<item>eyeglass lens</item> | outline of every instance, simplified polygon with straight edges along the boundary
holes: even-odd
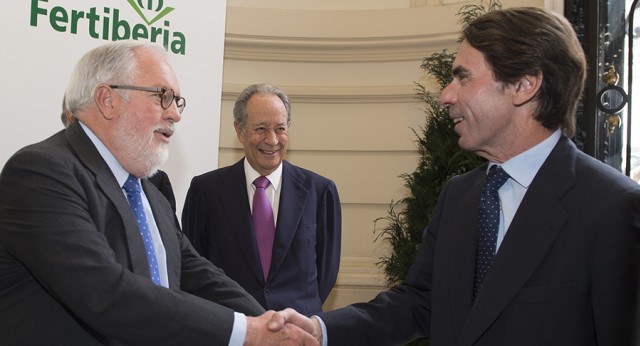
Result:
[[[176,105],[180,113],[184,110],[185,106],[185,99],[181,97],[179,98],[175,97],[174,91],[172,89],[168,89],[162,94],[162,98],[161,103],[162,107],[165,109],[169,108],[174,100],[176,101]]]

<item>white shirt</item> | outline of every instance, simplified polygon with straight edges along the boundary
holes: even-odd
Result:
[[[526,194],[528,188],[537,174],[540,168],[547,158],[559,140],[561,135],[561,130],[558,129],[546,139],[540,143],[524,152],[508,160],[500,165],[510,177],[498,191],[501,205],[501,217],[496,248],[497,252],[505,236],[521,202]],[[489,167],[496,163],[490,163]]]
[[[265,192],[269,200],[272,207],[274,219],[274,223],[277,224],[277,218],[279,207],[279,203],[281,191],[282,173],[282,162],[270,175],[266,176],[270,183],[265,189]],[[256,188],[253,184],[255,179],[261,176],[249,163],[245,156],[244,163],[244,168],[246,180],[246,184],[251,212],[253,209],[253,198]]]

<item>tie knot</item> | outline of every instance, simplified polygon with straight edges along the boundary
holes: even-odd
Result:
[[[124,184],[123,183],[123,187],[127,193],[140,193],[140,185],[138,179],[134,176],[130,174],[128,178]]]
[[[267,178],[263,176],[259,176],[261,177],[256,178],[253,183],[257,188],[266,188],[269,184],[270,183],[268,179],[269,178]]]
[[[486,190],[491,191],[496,191],[508,180],[509,176],[500,166],[495,165],[490,168],[487,176],[485,184],[486,186]]]

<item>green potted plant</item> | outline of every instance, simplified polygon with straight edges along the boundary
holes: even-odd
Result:
[[[457,143],[458,137],[453,128],[453,124],[449,118],[448,111],[439,104],[437,98],[421,84],[416,82],[416,96],[425,102],[426,124],[418,130],[412,129],[417,138],[418,151],[420,156],[418,166],[414,172],[400,175],[411,194],[399,201],[391,201],[389,207],[387,216],[376,219],[374,225],[374,232],[378,233],[375,241],[383,241],[389,245],[391,251],[389,255],[381,257],[378,264],[384,271],[387,284],[391,287],[402,282],[415,258],[416,251],[422,239],[422,234],[431,217],[432,212],[436,205],[439,194],[444,184],[453,176],[461,174],[475,168],[485,161],[476,155],[462,150]],[[427,57],[422,61],[421,69],[437,82],[441,91],[451,80],[451,67],[456,55],[445,50]],[[464,5],[457,14],[463,27],[483,13],[502,8],[499,0],[481,0],[479,4]],[[411,345],[428,345],[428,339],[415,340]],[[386,221],[384,227],[377,229],[378,221]]]

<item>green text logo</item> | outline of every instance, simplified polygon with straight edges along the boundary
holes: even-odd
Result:
[[[171,31],[169,20],[159,21],[173,11],[173,7],[164,7],[164,0],[126,0],[145,23],[132,23],[120,17],[120,10],[116,8],[103,7],[101,12],[95,6],[85,10],[73,9],[69,10],[61,6],[54,6],[49,9],[44,6],[50,0],[31,0],[31,6],[30,25],[37,27],[39,18],[46,17],[52,29],[59,32],[68,32],[72,34],[87,33],[91,38],[114,41],[130,39],[139,40],[148,40],[152,42],[161,42],[165,48],[175,54],[186,54],[186,37],[182,32]]]
[[[137,3],[133,0],[128,0],[129,3],[145,22],[150,26],[155,22],[166,15],[175,9],[171,7],[163,8],[163,0],[159,0],[157,5],[155,9],[153,9],[153,0],[148,0],[146,9],[152,10],[156,12],[159,12],[153,19],[149,20],[147,18],[141,10],[146,8],[143,5],[143,0],[138,0]]]

